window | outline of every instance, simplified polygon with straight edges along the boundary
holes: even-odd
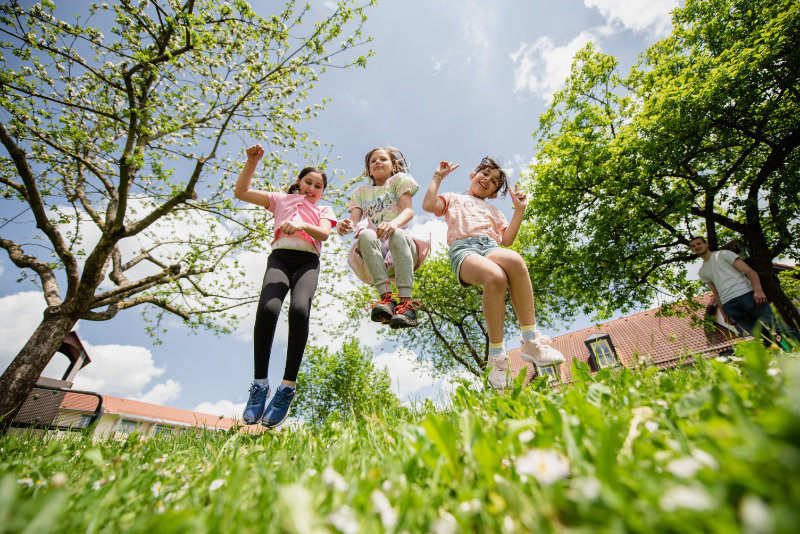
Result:
[[[595,334],[584,341],[589,351],[589,357],[588,362],[593,371],[596,372],[603,368],[613,367],[619,365],[619,358],[608,334]]]
[[[613,351],[607,339],[596,341],[592,346],[596,359],[597,363],[600,368],[609,367],[616,365],[616,359]]]
[[[550,380],[554,382],[560,381],[560,377],[557,369],[555,365],[548,365],[546,366],[540,366],[542,367],[537,366],[537,369],[539,376],[550,376]]]
[[[118,431],[119,433],[128,434],[135,432],[137,429],[139,424],[137,421],[133,420],[126,419],[122,419],[119,426]]]
[[[160,424],[156,424],[153,431],[153,436],[161,434],[166,435],[171,435],[173,430],[172,426]]]

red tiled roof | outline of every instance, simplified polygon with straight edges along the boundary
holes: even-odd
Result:
[[[105,414],[111,414],[138,420],[152,421],[170,425],[186,426],[224,430],[237,426],[239,431],[249,433],[261,433],[266,429],[260,425],[242,425],[242,422],[230,418],[211,415],[199,412],[175,408],[107,395],[102,395]],[[96,404],[88,408],[86,400],[93,398],[84,394],[74,393],[67,393],[60,404],[62,408],[84,411],[94,411]]]
[[[240,421],[229,418],[192,411],[164,406],[107,395],[103,395],[105,411],[106,414],[117,414],[121,416],[130,416],[134,418],[144,418],[161,422],[165,424],[175,423],[189,426],[225,430],[235,426],[241,426],[239,430],[249,433],[259,433],[265,429],[260,425],[242,425]]]
[[[623,365],[629,367],[637,365],[637,356],[639,361],[665,367],[677,365],[682,357],[694,354],[712,352],[720,352],[729,348],[742,339],[730,331],[718,325],[709,333],[701,326],[692,326],[691,316],[668,316],[664,317],[656,315],[660,308],[654,308],[649,310],[594,326],[565,334],[552,339],[552,345],[564,354],[566,361],[559,366],[560,379],[563,384],[572,380],[571,369],[574,358],[588,364],[589,352],[584,340],[598,333],[608,334]],[[527,364],[520,359],[520,347],[508,351],[511,370],[518,371]],[[713,295],[709,293],[697,298],[706,308],[692,314],[702,320],[708,306],[713,302]],[[529,368],[528,381],[533,372]]]

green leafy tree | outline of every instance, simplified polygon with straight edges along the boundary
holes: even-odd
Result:
[[[349,417],[355,414],[377,413],[399,409],[400,405],[398,400],[391,390],[391,381],[387,369],[379,370],[375,369],[372,352],[369,348],[361,346],[357,340],[351,338],[344,343],[342,349],[332,354],[324,347],[307,346],[297,381],[298,394],[294,406],[295,412],[313,424],[323,424],[331,413],[336,412],[343,417]]]
[[[367,6],[375,2],[342,0],[320,20],[313,20],[310,6],[296,8],[292,0],[273,14],[261,17],[245,1],[189,0],[121,1],[87,5],[72,23],[56,18],[56,5],[48,0],[26,7],[16,1],[0,4],[0,141],[9,155],[0,159],[0,189],[3,205],[0,218],[0,245],[23,276],[32,276],[48,302],[41,323],[0,379],[0,423],[5,427],[62,341],[78,320],[107,321],[124,309],[140,306],[153,311],[156,325],[164,313],[177,315],[188,325],[223,329],[235,318],[237,307],[252,301],[257,288],[248,288],[232,253],[262,248],[271,218],[264,210],[239,209],[231,197],[242,143],[252,139],[266,145],[263,173],[273,180],[259,186],[273,189],[293,177],[285,159],[290,149],[307,161],[320,144],[297,126],[323,109],[324,103],[307,103],[308,93],[326,68],[364,66],[367,56],[355,56],[352,49],[368,40],[361,35]],[[220,154],[230,138],[236,138],[235,156]]]
[[[794,0],[690,0],[673,14],[673,34],[649,47],[627,77],[617,73],[617,60],[588,45],[577,55],[570,77],[540,121],[537,137],[537,155],[526,182],[533,195],[528,221],[519,239],[530,254],[532,272],[552,273],[550,306],[563,317],[581,311],[605,314],[650,302],[662,292],[672,297],[691,296],[702,287],[686,280],[686,265],[698,259],[687,252],[688,241],[691,235],[706,235],[713,248],[736,240],[747,252],[769,298],[787,320],[800,325],[799,313],[783,292],[771,264],[779,256],[798,259],[800,132],[800,10]]]

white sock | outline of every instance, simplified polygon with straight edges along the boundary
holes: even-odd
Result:
[[[535,340],[535,325],[530,325],[528,326],[521,326],[521,331],[524,342]]]

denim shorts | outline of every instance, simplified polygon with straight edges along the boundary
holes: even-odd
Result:
[[[456,278],[463,287],[469,287],[470,284],[465,283],[461,280],[460,275],[461,264],[469,254],[478,254],[484,257],[493,250],[500,248],[495,240],[487,236],[475,236],[456,240],[450,245],[448,254],[451,265]]]

